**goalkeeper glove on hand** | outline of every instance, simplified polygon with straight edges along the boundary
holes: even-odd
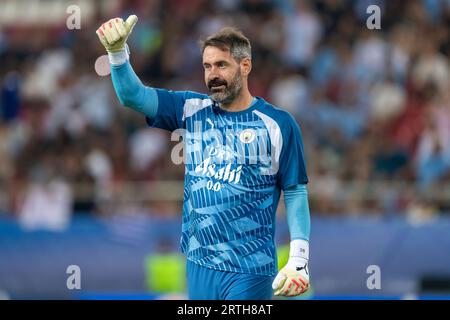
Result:
[[[124,22],[122,18],[117,18],[111,19],[107,22],[102,25],[96,32],[101,42],[108,52],[111,53],[122,51],[125,49],[125,44],[134,27],[138,20],[138,18],[136,15],[132,15]]]
[[[309,271],[308,267],[309,245],[307,241],[298,239],[291,241],[290,252],[290,256],[287,263],[279,272],[272,283],[272,287],[275,292],[274,294],[278,296],[294,296],[301,295],[309,289]]]

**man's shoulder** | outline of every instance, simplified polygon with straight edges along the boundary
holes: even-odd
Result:
[[[175,97],[184,101],[187,100],[193,99],[204,100],[211,100],[209,96],[205,94],[193,91],[185,90],[173,90],[161,88],[155,88],[155,89],[159,95],[159,96],[170,97],[170,96]]]
[[[207,100],[211,101],[210,97],[206,94],[201,93],[193,91],[184,91],[184,95],[186,99],[194,99]]]
[[[192,116],[200,111],[208,110],[212,106],[213,102],[208,95],[192,91],[184,91],[184,101],[183,120]]]
[[[261,112],[273,119],[281,126],[288,124],[298,123],[297,122],[293,115],[288,111],[280,107],[274,105],[261,98],[263,102],[262,106],[260,109]]]

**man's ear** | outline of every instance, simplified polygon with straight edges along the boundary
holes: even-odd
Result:
[[[244,58],[240,63],[241,68],[241,72],[243,76],[248,76],[251,71],[252,67],[252,62],[250,58]]]

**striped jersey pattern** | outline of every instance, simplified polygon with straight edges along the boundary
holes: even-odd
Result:
[[[271,105],[261,98],[256,98],[251,106],[243,111],[229,112],[222,109],[206,95],[187,91],[171,91],[158,89],[158,113],[153,119],[146,119],[150,126],[178,132],[183,138],[185,170],[181,245],[181,249],[191,261],[205,267],[223,271],[274,276],[277,271],[277,261],[274,238],[275,234],[275,216],[281,190],[300,183],[307,183],[301,135],[298,125],[290,114]]]

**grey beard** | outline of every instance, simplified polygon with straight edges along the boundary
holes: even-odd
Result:
[[[226,87],[224,92],[213,93],[210,95],[211,99],[220,104],[221,106],[226,108],[238,97],[242,90],[242,85],[240,79],[235,79],[231,85],[230,87]]]

